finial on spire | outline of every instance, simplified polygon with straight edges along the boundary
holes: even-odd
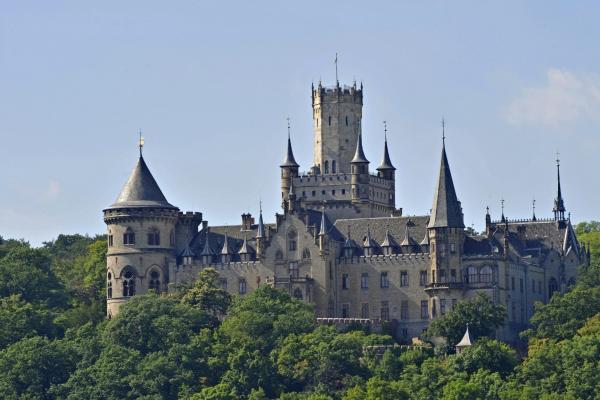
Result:
[[[501,222],[506,222],[506,219],[504,213],[504,208],[505,200],[502,196],[501,201],[501,212],[502,210],[501,218]]]
[[[291,126],[290,122],[290,118],[289,115],[286,119],[287,121],[287,125],[288,139],[290,138]]]
[[[560,156],[559,158],[560,154],[558,150],[556,153],[556,161],[557,167],[560,167]]]
[[[441,121],[442,129],[442,137],[443,145],[445,145],[445,120],[443,116]]]
[[[336,52],[334,63],[335,63],[335,69],[336,79],[336,83],[339,87],[338,72],[338,53]]]
[[[532,207],[533,213],[532,220],[535,221],[537,220],[535,212],[536,204],[536,202],[535,197],[532,201]]]
[[[139,149],[140,157],[142,157],[142,151],[144,144],[144,139],[142,135],[142,131],[140,128],[139,133],[139,139],[138,143]]]
[[[387,121],[385,120],[383,121],[384,127],[384,135],[386,142],[387,140]]]

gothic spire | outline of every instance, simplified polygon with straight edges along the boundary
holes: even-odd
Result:
[[[557,167],[557,196],[554,202],[554,207],[553,209],[555,220],[560,220],[561,221],[565,219],[564,215],[565,213],[565,208],[564,201],[562,197],[560,178],[560,160],[557,155],[556,163]]]
[[[248,254],[250,253],[249,248],[247,241],[247,235],[245,232],[243,243],[238,253],[239,254]]]
[[[320,227],[319,236],[325,236],[326,234],[326,225],[325,212],[325,208],[323,207],[321,218],[321,222]]]
[[[464,228],[463,215],[461,205],[457,197],[454,186],[446,153],[444,141],[442,148],[440,167],[438,182],[434,196],[432,211],[428,228],[437,228],[441,227],[458,228]]]
[[[209,239],[209,229],[207,226],[206,231],[205,238],[205,242],[204,247],[201,253],[201,256],[212,256],[213,254],[213,252],[210,246]]]
[[[264,238],[264,226],[262,212],[262,206],[261,204],[259,211],[259,218],[257,231],[256,238]]]
[[[223,246],[221,250],[221,255],[229,255],[230,253],[228,243],[228,237],[227,232],[225,232],[224,237],[224,241]]]
[[[407,223],[405,227],[405,235],[403,240],[401,244],[401,246],[411,246],[416,244],[416,242],[415,242],[410,235],[409,228],[409,224]]]
[[[362,143],[362,133],[359,133],[357,141],[356,149],[355,154],[352,160],[351,159],[351,163],[369,163],[364,153]]]
[[[391,162],[389,155],[388,148],[387,138],[387,134],[386,133],[384,144],[384,152],[382,160],[380,165],[377,169],[378,171],[391,170],[396,170],[396,169]]]
[[[299,166],[296,161],[294,157],[292,147],[290,133],[289,124],[289,120],[288,122],[288,135],[287,152],[285,157],[284,160],[280,166],[281,168],[287,167],[298,168]]]

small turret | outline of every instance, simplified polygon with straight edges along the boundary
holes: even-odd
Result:
[[[251,261],[251,258],[252,254],[250,246],[248,244],[247,240],[247,236],[245,233],[243,242],[241,247],[238,253],[242,262],[246,262]]]
[[[380,166],[377,169],[379,177],[389,180],[395,180],[395,172],[396,168],[392,165],[389,154],[388,150],[387,135],[387,126],[386,131],[384,145],[384,151]]]
[[[208,265],[212,263],[213,261],[214,252],[211,247],[210,244],[209,236],[210,232],[209,227],[206,227],[204,247],[200,255],[202,260],[202,264],[204,265]]]
[[[262,210],[262,206],[260,206],[259,214],[259,218],[256,237],[256,252],[258,257],[259,257],[263,254],[265,242],[265,229],[263,221]]]
[[[553,210],[554,215],[554,219],[559,222],[563,222],[565,219],[565,208],[564,201],[562,197],[561,185],[560,176],[560,160],[557,156],[556,164],[557,168],[557,197],[555,198]]]
[[[282,208],[285,210],[287,206],[287,198],[293,178],[298,177],[299,166],[294,157],[292,147],[290,134],[290,130],[289,119],[288,122],[288,132],[287,151],[284,160],[280,166],[281,170],[281,190]]]
[[[228,263],[231,261],[231,253],[229,249],[228,238],[227,232],[225,232],[224,237],[224,242],[220,253],[221,257],[221,261],[223,264]]]
[[[369,162],[364,153],[362,143],[362,134],[359,134],[358,136],[355,154],[351,162],[351,184],[352,190],[351,197],[353,202],[368,201],[369,195]]]
[[[323,208],[321,218],[320,230],[319,231],[318,237],[319,243],[319,248],[322,255],[325,252],[326,248],[327,231],[326,228],[325,209],[323,206]]]

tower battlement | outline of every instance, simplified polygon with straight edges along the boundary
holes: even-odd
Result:
[[[322,103],[345,102],[358,104],[362,105],[363,99],[363,93],[362,84],[358,88],[355,82],[353,85],[338,85],[330,87],[325,87],[320,84],[312,89],[312,99],[313,107],[318,104]]]

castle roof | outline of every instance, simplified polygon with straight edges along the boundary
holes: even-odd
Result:
[[[410,246],[417,245],[416,241],[410,236],[409,225],[408,221],[405,228],[405,233],[404,238],[401,244],[401,246]]]
[[[356,149],[355,154],[352,160],[351,159],[351,163],[369,163],[369,162],[364,153],[362,143],[362,133],[359,133],[357,141]]]
[[[160,188],[151,173],[142,156],[140,156],[137,163],[123,188],[116,200],[109,208],[131,208],[146,207],[178,209],[167,201]]]
[[[434,199],[431,217],[429,223],[429,228],[447,227],[454,228],[464,228],[463,215],[461,205],[457,198],[444,145],[443,144],[437,188],[434,195]]]
[[[389,170],[396,170],[396,168],[392,165],[388,150],[387,139],[386,137],[384,144],[384,152],[381,164],[377,169],[378,171]]]
[[[470,334],[468,325],[467,325],[465,334],[464,335],[460,342],[457,345],[456,343],[456,347],[460,348],[465,347],[471,346],[473,341]]]
[[[294,157],[292,148],[291,139],[289,135],[288,136],[287,151],[284,160],[280,166],[281,167],[287,167],[298,168],[299,166]]]

